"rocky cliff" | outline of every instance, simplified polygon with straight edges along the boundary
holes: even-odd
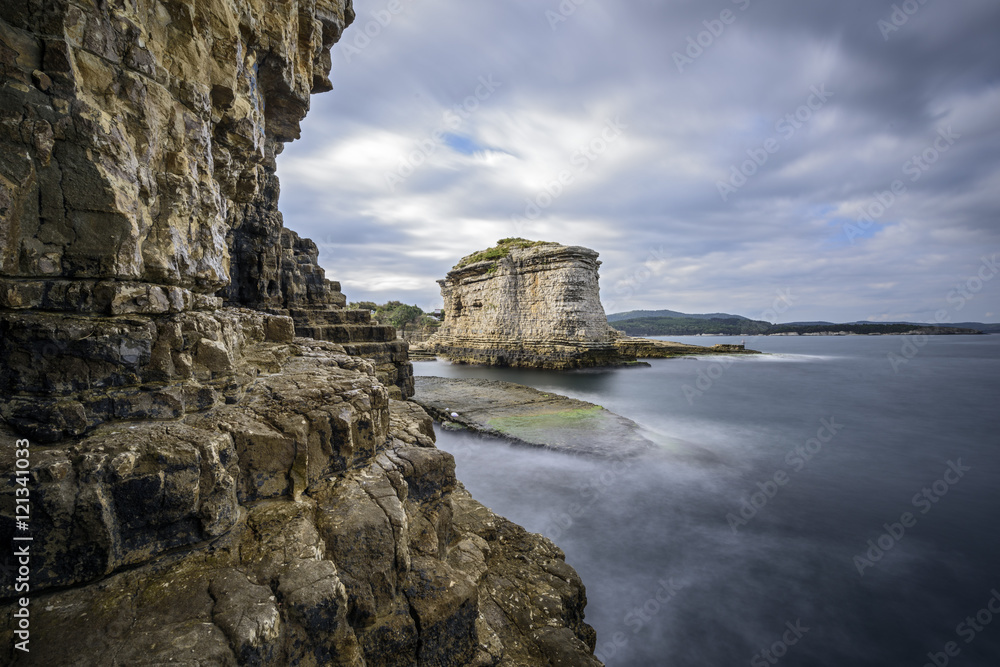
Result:
[[[614,343],[619,334],[609,326],[599,296],[598,253],[587,248],[505,238],[496,247],[464,257],[440,283],[444,302],[445,320],[439,332],[432,337],[429,347],[456,362],[505,366],[561,369],[619,364],[636,358],[621,353]]]
[[[274,157],[296,136],[311,93],[329,90],[330,49],[354,17],[348,0],[84,0],[24,0],[0,5],[0,539],[4,560],[12,543],[29,549],[28,563],[6,559],[0,595],[0,650],[4,663],[60,665],[258,665],[578,665],[593,664],[594,631],[583,622],[584,588],[555,545],[497,516],[471,498],[455,479],[453,457],[434,448],[431,421],[419,407],[399,400],[413,392],[405,346],[359,311],[346,310],[337,284],[325,279],[314,244],[282,228]]]

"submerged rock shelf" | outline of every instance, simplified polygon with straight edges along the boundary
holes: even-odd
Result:
[[[464,428],[480,433],[502,437],[521,444],[548,448],[569,453],[608,457],[634,456],[651,451],[656,445],[641,434],[641,425],[592,403],[541,391],[515,383],[478,379],[455,379],[424,376],[416,378],[416,392],[412,400],[418,403],[432,416],[448,428]]]

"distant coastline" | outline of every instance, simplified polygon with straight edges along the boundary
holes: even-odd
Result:
[[[943,331],[938,328],[930,330],[915,330],[899,332],[874,332],[864,333],[845,331],[787,332],[751,334],[755,336],[891,336],[924,335],[990,335],[990,332],[966,329]],[[683,335],[703,337],[729,337],[740,334],[705,333],[697,334],[663,334],[667,335]]]
[[[780,335],[791,336],[802,335],[825,336],[864,335],[979,335],[1000,332],[1000,324],[989,324],[968,322],[958,323],[946,326],[922,323],[904,322],[877,323],[867,322],[834,323],[830,322],[796,322],[779,324],[722,313],[703,315],[693,315],[669,311],[633,311],[608,315],[608,321],[614,328],[630,336],[769,336]]]
[[[864,333],[837,331],[807,332],[793,332],[773,333],[763,334],[769,336],[895,336],[918,335],[989,335],[988,332],[968,329],[950,330],[946,331],[939,328],[930,328],[923,330],[916,330],[901,332],[882,332]]]

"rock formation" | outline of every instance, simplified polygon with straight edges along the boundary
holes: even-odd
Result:
[[[630,355],[645,359],[652,358],[670,358],[686,356],[748,354],[761,354],[757,351],[746,349],[744,344],[717,344],[710,346],[700,346],[682,343],[625,336],[616,339],[616,345],[623,354]]]
[[[456,362],[505,366],[561,369],[618,364],[636,359],[619,353],[614,341],[621,334],[609,327],[599,296],[597,252],[582,247],[504,238],[496,247],[464,257],[440,283],[444,302],[445,320],[439,332],[430,339],[430,348]]]
[[[555,545],[500,518],[471,498],[455,479],[453,457],[434,448],[431,421],[417,405],[396,400],[413,393],[405,345],[361,312],[346,310],[338,284],[325,280],[314,245],[282,227],[274,158],[297,133],[312,93],[329,90],[330,49],[354,17],[349,0],[101,0],[23,0],[0,4],[0,463],[0,544],[30,536],[29,589],[15,589],[9,566],[0,582],[0,648],[4,664],[593,665],[594,632],[583,620],[584,588]],[[21,621],[22,599],[29,599],[30,622]],[[19,511],[25,489],[30,513]]]
[[[620,459],[647,453],[656,448],[640,425],[595,404],[513,383],[475,378],[449,378],[423,376],[416,378],[416,392],[413,399],[447,430],[466,430],[525,446],[542,447],[573,454]]]

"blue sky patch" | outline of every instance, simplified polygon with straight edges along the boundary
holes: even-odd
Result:
[[[445,144],[457,152],[466,155],[471,155],[478,151],[484,150],[484,148],[469,137],[446,132],[444,139]]]

